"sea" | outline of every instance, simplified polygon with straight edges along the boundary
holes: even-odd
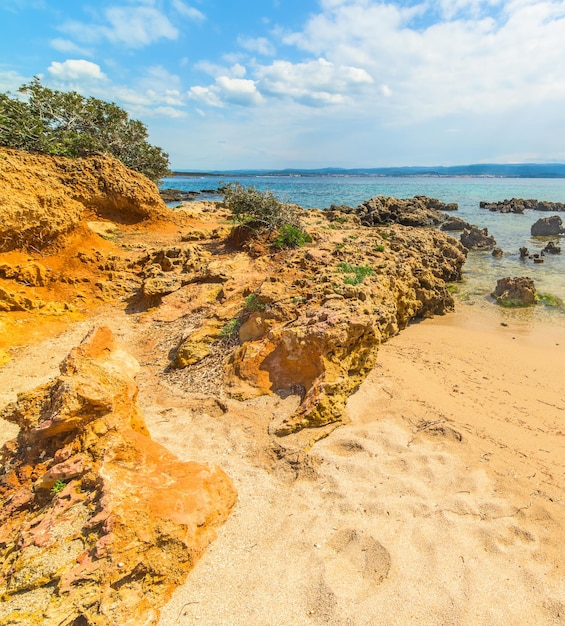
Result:
[[[533,199],[565,203],[565,178],[528,178],[444,176],[384,176],[337,174],[263,174],[239,172],[214,175],[178,174],[162,181],[161,187],[203,192],[196,200],[221,199],[214,191],[227,184],[236,182],[262,190],[269,190],[281,200],[294,203],[306,209],[315,208],[326,209],[333,205],[355,206],[375,196],[390,196],[400,198],[409,198],[420,195],[436,198],[446,203],[457,203],[459,208],[453,214],[481,228],[486,227],[504,253],[501,258],[494,258],[490,252],[471,251],[464,266],[462,282],[451,286],[456,299],[485,310],[498,310],[502,320],[524,323],[547,323],[565,326],[565,236],[550,238],[564,249],[561,255],[545,255],[543,263],[535,264],[531,259],[520,259],[519,248],[525,246],[532,253],[539,253],[548,242],[548,238],[535,238],[530,235],[531,226],[541,217],[548,217],[555,213],[527,211],[523,214],[503,214],[480,208],[480,201],[494,202],[512,198]],[[535,281],[537,292],[545,297],[537,306],[518,310],[505,309],[495,304],[491,296],[498,279],[507,276],[529,276]],[[559,214],[565,223],[565,212]]]

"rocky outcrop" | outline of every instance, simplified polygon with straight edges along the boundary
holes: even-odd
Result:
[[[496,245],[496,241],[493,236],[489,236],[487,228],[480,229],[472,224],[470,227],[464,229],[460,237],[461,244],[468,250],[492,250]]]
[[[542,218],[532,225],[531,230],[531,236],[553,236],[565,234],[565,228],[563,228],[563,223],[561,217],[557,216],[553,216],[548,218]]]
[[[514,307],[529,306],[537,303],[537,296],[534,281],[528,277],[515,277],[513,278],[507,277],[498,280],[494,292],[491,294],[498,304],[505,306]]]
[[[1,451],[0,498],[0,595],[0,623],[5,624],[47,625],[64,624],[156,624],[160,608],[185,577],[215,535],[215,528],[225,520],[235,502],[236,494],[231,481],[221,469],[182,461],[151,440],[136,403],[137,389],[133,379],[138,367],[136,361],[117,347],[109,330],[102,328],[94,332],[61,363],[61,375],[52,382],[22,395],[0,413],[2,418],[16,423],[21,429],[17,439],[7,443]]]
[[[460,218],[453,216],[448,216],[445,221],[441,225],[441,231],[462,231],[467,228],[471,228],[473,226]]]
[[[409,226],[437,226],[445,220],[445,216],[440,211],[457,209],[456,205],[447,205],[436,199],[423,196],[416,196],[412,199],[401,199],[379,196],[370,199],[355,208],[347,207],[335,207],[346,213],[356,214],[360,219],[363,226],[370,226],[385,225],[394,223]]]
[[[159,189],[160,196],[164,202],[168,203],[179,202],[192,201],[200,195],[200,192],[196,191],[186,191],[178,189],[170,188]]]
[[[163,315],[185,315],[195,319],[195,324],[179,344],[172,361],[174,367],[206,367],[207,360],[214,364],[221,353],[229,355],[225,372],[225,389],[233,398],[244,399],[273,392],[300,394],[300,408],[289,418],[272,426],[272,433],[283,435],[308,427],[319,427],[343,421],[346,400],[375,364],[378,345],[407,325],[411,319],[441,314],[453,308],[453,301],[445,282],[458,280],[465,257],[464,248],[454,239],[434,229],[418,229],[395,225],[378,229],[360,226],[356,217],[339,212],[307,211],[304,224],[314,241],[302,247],[278,251],[259,241],[254,242],[253,253],[241,252],[212,255],[199,244],[179,244],[180,251],[166,249],[148,254],[143,271],[148,277],[152,267],[169,276],[169,286],[176,285],[175,290],[162,298]],[[186,266],[185,258],[197,259],[196,263]],[[244,249],[250,242],[239,242]]]
[[[555,242],[551,241],[547,243],[547,245],[543,248],[542,252],[545,254],[561,254],[561,247],[557,245],[556,244]]]
[[[557,202],[541,201],[534,199],[522,199],[512,198],[497,202],[490,202],[480,201],[480,207],[494,212],[523,214],[525,210],[550,211],[553,212],[565,211],[565,204]]]
[[[162,217],[166,208],[160,197],[156,186],[144,176],[127,168],[119,161],[107,156],[98,156],[76,159],[33,154],[0,148],[0,252],[24,247],[40,250],[72,231],[84,220],[93,215],[120,223],[131,223],[146,219]]]

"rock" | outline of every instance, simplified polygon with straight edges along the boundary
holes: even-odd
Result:
[[[493,249],[492,254],[493,257],[498,258],[502,257],[503,255],[504,254],[502,249],[497,247]]]
[[[0,277],[9,280],[13,280],[24,285],[35,286],[45,286],[49,282],[48,271],[42,264],[34,261],[29,262],[21,265],[17,264],[15,265],[4,262],[0,262]]]
[[[239,335],[241,344],[229,357],[225,374],[228,391],[236,398],[248,398],[272,392],[291,393],[293,389],[301,389],[301,403],[295,412],[272,427],[272,433],[282,436],[308,428],[320,428],[343,421],[346,400],[375,365],[378,345],[404,327],[413,318],[440,314],[452,308],[453,302],[444,281],[458,279],[464,258],[464,249],[457,241],[436,230],[391,226],[388,230],[385,250],[376,252],[368,233],[344,246],[352,273],[347,274],[321,250],[294,249],[284,252],[284,265],[272,270],[254,291],[265,306],[265,310],[252,313],[242,324]],[[366,273],[364,279],[355,280],[354,268],[364,268],[369,261],[378,269]]]
[[[389,197],[379,196],[370,199],[353,209],[346,206],[339,207],[340,211],[357,215],[364,226],[374,226],[395,223],[407,226],[436,226],[442,223],[446,217],[439,211],[445,209],[445,204],[436,199],[423,196],[416,196],[412,199],[400,199]]]
[[[198,363],[211,354],[212,348],[212,344],[220,337],[220,324],[210,322],[188,336],[181,344],[177,350],[176,355],[176,362],[175,364],[177,368],[183,368]]]
[[[167,295],[180,289],[183,285],[183,281],[181,276],[174,274],[163,274],[151,277],[145,279],[143,283],[142,289],[144,296],[151,298],[151,297]]]
[[[88,215],[95,214],[99,217],[121,223],[132,223],[151,218],[161,218],[167,210],[160,197],[156,186],[144,176],[127,168],[118,160],[102,155],[75,159],[35,154],[0,148],[0,205],[2,209],[2,219],[0,223],[0,251],[11,250],[22,247],[31,247],[40,250],[69,233]]]
[[[169,188],[161,189],[160,188],[159,193],[164,202],[168,203],[190,201],[194,199],[200,195],[200,192],[194,191],[186,191],[177,189]]]
[[[556,212],[561,211],[565,211],[565,204],[557,202],[539,201],[535,199],[521,199],[513,198],[498,202],[480,202],[480,207],[494,212],[523,214],[525,210],[550,211]]]
[[[551,216],[553,217],[539,219],[531,228],[531,236],[552,236],[564,234],[565,231],[561,217],[557,216]]]
[[[561,247],[556,245],[553,241],[551,241],[547,243],[547,245],[543,248],[542,252],[548,254],[561,254]]]
[[[517,277],[513,278],[507,277],[498,280],[497,285],[491,296],[496,299],[497,303],[506,306],[518,307],[536,304],[537,298],[534,281],[528,277]]]
[[[472,225],[470,228],[465,228],[460,237],[460,240],[463,246],[469,250],[488,250],[494,248],[496,245],[496,241],[493,237],[488,235],[488,228],[479,229],[478,227]]]
[[[472,225],[465,221],[460,218],[452,216],[448,216],[444,222],[442,223],[440,227],[442,231],[462,231],[467,228],[472,228]]]
[[[222,470],[197,463],[183,462],[151,439],[136,403],[137,389],[133,378],[138,368],[137,361],[119,349],[108,329],[100,328],[92,334],[60,364],[61,376],[33,391],[21,394],[0,416],[20,426],[18,438],[7,443],[1,451],[0,496],[0,549],[4,557],[0,565],[0,623],[51,624],[156,624],[162,606],[185,577],[215,535],[215,528],[224,521],[237,499],[233,484]]]
[[[527,247],[521,247],[519,250],[521,260],[522,259],[529,257],[530,255],[529,251]]]

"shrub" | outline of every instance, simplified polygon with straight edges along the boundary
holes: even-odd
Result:
[[[373,268],[367,265],[363,266],[355,266],[342,262],[337,265],[339,271],[345,274],[344,280],[344,284],[355,285],[361,284],[367,276],[375,275]]]
[[[279,229],[284,226],[289,225],[300,227],[299,213],[296,206],[281,201],[270,191],[260,191],[251,186],[245,187],[238,183],[231,183],[225,187],[224,195],[225,201],[232,214],[235,221],[241,223],[252,222],[260,228],[270,231]]]
[[[265,303],[261,302],[258,297],[256,293],[252,293],[245,298],[245,309],[249,311],[264,311],[266,307]]]
[[[220,337],[225,339],[229,339],[233,338],[236,334],[238,330],[239,326],[239,320],[235,318],[227,323],[219,332]]]
[[[51,489],[51,493],[52,495],[56,495],[60,493],[66,486],[65,482],[61,480],[57,480]]]
[[[299,247],[307,243],[312,242],[312,238],[309,234],[298,227],[290,224],[285,224],[280,228],[279,233],[273,242],[273,246],[280,249],[290,247]]]

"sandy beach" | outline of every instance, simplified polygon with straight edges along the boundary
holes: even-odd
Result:
[[[158,310],[133,316],[111,307],[44,342],[19,349],[1,371],[1,406],[57,375],[58,364],[94,325],[109,325],[123,347],[140,361],[139,401],[153,438],[183,459],[218,465],[232,477],[239,495],[235,509],[207,551],[161,612],[160,626],[202,624],[213,626],[448,624],[458,625],[565,624],[565,393],[563,387],[565,356],[565,326],[533,323],[526,313],[457,304],[457,312],[414,323],[379,347],[377,365],[346,405],[349,422],[306,450],[290,437],[278,438],[269,433],[272,425],[297,409],[298,397],[263,396],[254,400],[217,402],[214,398],[186,393],[161,376],[168,354],[151,330]],[[2,442],[17,433],[13,424],[0,423]]]
[[[257,431],[269,420],[268,412],[282,410],[272,398],[258,401],[242,415],[225,414],[221,419],[194,418],[191,423],[175,411],[166,423],[154,424],[153,435],[183,458],[197,457],[221,464],[235,480],[239,493],[239,503],[217,539],[163,611],[160,624],[254,625],[303,624],[360,625],[389,624],[560,624],[565,622],[564,542],[565,398],[562,384],[565,353],[565,328],[545,327],[532,329],[519,322],[501,326],[500,312],[487,313],[459,305],[457,313],[413,325],[380,348],[378,365],[348,404],[350,424],[338,429],[300,458],[266,460]]]
[[[270,396],[243,403],[229,401],[222,411],[214,401],[170,393],[149,366],[147,343],[138,340],[144,324],[116,312],[97,321],[111,326],[123,345],[145,365],[138,377],[141,404],[153,437],[183,459],[219,464],[233,479],[240,494],[236,508],[198,564],[162,611],[160,625],[259,626],[317,624],[345,625],[404,624],[560,624],[565,622],[565,552],[565,395],[562,387],[565,352],[565,329],[510,321],[498,311],[485,312],[460,304],[456,313],[413,324],[379,349],[378,365],[348,403],[348,423],[308,450],[274,445],[268,431],[270,422],[295,408],[296,399]],[[55,375],[58,360],[79,340],[87,325],[82,323],[64,336],[24,349],[2,371],[4,404],[20,389],[31,388]],[[14,436],[12,425],[2,430],[4,437]],[[30,354],[41,355],[30,368]]]

